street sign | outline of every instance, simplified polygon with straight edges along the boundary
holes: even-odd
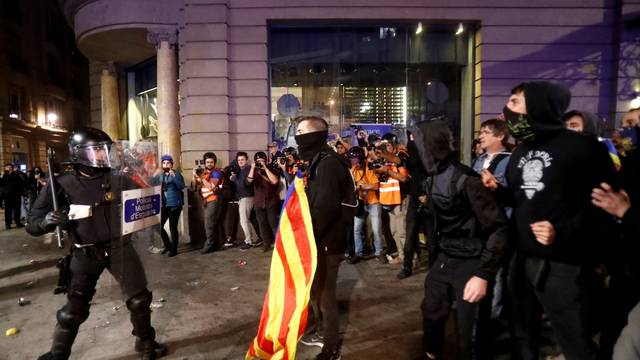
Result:
[[[122,235],[124,235],[141,230],[160,223],[161,219],[161,186],[125,191],[122,192]]]

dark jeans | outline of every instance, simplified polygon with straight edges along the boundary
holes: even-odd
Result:
[[[597,358],[595,345],[592,341],[587,324],[587,313],[585,303],[585,283],[581,266],[561,262],[545,260],[520,254],[516,254],[512,260],[508,282],[513,308],[513,332],[516,348],[513,355],[513,359],[524,360],[538,360],[540,346],[538,339],[541,324],[541,312],[544,311],[548,317],[563,353],[567,360],[589,360]]]
[[[177,248],[179,240],[178,227],[178,222],[182,209],[181,207],[162,207],[161,212],[161,235],[164,246],[167,250],[168,248],[171,253],[177,253]],[[165,224],[169,220],[169,224],[171,235],[171,242],[169,241],[169,237],[167,233],[164,228]]]
[[[18,226],[22,226],[21,221],[21,199],[18,195],[18,197],[5,197],[4,201],[5,207],[5,224],[7,229],[11,227],[12,219],[16,224]]]
[[[217,200],[206,204],[204,211],[204,220],[206,239],[203,249],[213,250],[219,247],[224,238],[224,226],[225,204],[224,202]]]
[[[316,329],[324,338],[324,347],[329,350],[334,350],[338,347],[339,341],[338,335],[339,329],[339,312],[336,294],[338,271],[343,254],[327,254],[322,249],[318,249],[317,268],[311,290],[311,303]]]
[[[408,204],[406,220],[406,240],[403,251],[404,251],[404,260],[403,267],[410,269],[413,269],[413,258],[416,253],[420,257],[419,235],[420,225],[425,223],[425,217],[427,216],[424,211],[418,211],[419,200],[415,197],[411,196]]]
[[[477,303],[471,303],[463,300],[464,289],[468,281],[479,267],[480,259],[476,258],[467,259],[451,258],[441,253],[432,266],[425,280],[425,296],[422,304],[423,324],[423,345],[426,352],[439,356],[443,354],[446,321],[451,312],[453,303],[456,303],[457,326],[458,330],[457,359],[490,359],[490,332],[487,327],[491,308],[491,283],[487,287],[487,296]]]
[[[639,282],[637,278],[620,274],[612,274],[610,280],[609,288],[605,294],[605,303],[602,309],[602,331],[600,337],[600,348],[598,356],[599,359],[611,359],[613,352],[614,346],[624,327],[627,326],[628,316],[630,312],[640,300],[640,290],[638,287]]]
[[[261,237],[266,247],[271,246],[274,242],[278,224],[277,224],[279,213],[280,208],[276,206],[271,207],[263,208],[254,207],[254,208],[259,226],[260,237]]]
[[[225,220],[225,230],[226,238],[234,242],[236,241],[238,229],[239,219],[239,206],[237,202],[229,202],[227,205]]]

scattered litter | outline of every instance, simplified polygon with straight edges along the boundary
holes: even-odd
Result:
[[[28,262],[31,264],[37,263],[38,261],[39,260],[32,259]]]
[[[236,287],[233,287],[229,290],[233,291],[237,291],[239,288],[239,286],[234,286]]]
[[[19,306],[23,306],[31,304],[31,301],[24,298],[25,297],[20,297],[18,301]]]
[[[113,309],[115,311],[119,311],[122,306],[114,306]]]
[[[163,303],[167,301],[166,300],[165,298],[161,298],[156,301],[161,302]]]
[[[26,243],[21,246],[23,247],[29,247],[29,244],[26,244]]]
[[[238,266],[242,267],[246,265],[248,263],[244,260],[239,260],[238,262]]]
[[[30,281],[26,283],[25,286],[27,288],[29,288],[33,286],[36,282],[37,281]]]
[[[393,261],[394,259],[391,255],[387,254],[386,253],[386,257],[389,262]]]
[[[21,331],[18,328],[14,327],[7,330],[6,329],[5,336],[7,336],[8,337],[13,336],[19,333]]]
[[[192,287],[201,287],[205,285],[206,283],[206,281],[202,280],[195,280],[193,281],[187,282],[186,285]]]
[[[150,307],[154,309],[158,309],[164,307],[164,302],[160,301],[153,301],[150,306]]]

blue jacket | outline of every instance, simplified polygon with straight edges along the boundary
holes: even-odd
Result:
[[[183,207],[183,190],[185,186],[184,178],[178,170],[174,170],[175,176],[167,176],[166,200],[166,204],[162,205],[169,207]],[[149,182],[152,186],[162,185],[163,177],[166,174],[162,173],[158,175],[151,178]]]

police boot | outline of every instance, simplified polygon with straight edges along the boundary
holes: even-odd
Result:
[[[151,313],[150,306],[152,299],[152,294],[146,289],[137,295],[127,300],[126,305],[130,312],[130,319],[133,326],[133,330],[132,334],[136,336],[135,350],[141,354],[141,358],[147,360],[153,360],[167,354],[167,347],[155,341],[155,331],[150,323]]]

